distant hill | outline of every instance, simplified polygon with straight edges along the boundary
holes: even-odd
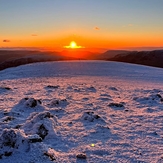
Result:
[[[107,60],[114,61],[124,62],[138,64],[150,66],[159,67],[163,68],[163,50],[155,50],[151,51],[134,51],[121,54],[119,54],[112,58],[108,58]]]
[[[96,55],[96,59],[104,60],[109,59],[115,57],[115,56],[120,54],[120,55],[128,53],[130,51],[122,50],[109,50],[105,52],[101,54],[100,53],[97,57]]]
[[[163,68],[163,50],[143,51],[136,51],[116,50],[109,50],[104,53],[97,53],[90,52],[84,49],[66,49],[61,52],[51,52],[47,51],[45,52],[40,51],[20,50],[0,50],[0,70],[2,70],[11,67],[15,67],[21,65],[38,62],[56,61],[71,60],[103,60],[114,61],[131,63],[145,65]]]
[[[33,51],[23,50],[25,51],[19,50],[0,50],[0,70],[2,70],[11,67],[15,67],[21,65],[32,63],[39,62],[55,61],[64,60],[71,60],[75,58],[63,56],[61,55],[57,52],[49,52]]]
[[[1,63],[10,59],[11,61],[11,59],[15,59],[23,57],[30,55],[40,54],[41,52],[40,51],[36,51],[24,50],[0,50],[0,63]]]

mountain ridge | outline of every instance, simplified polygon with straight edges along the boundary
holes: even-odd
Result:
[[[69,60],[102,60],[111,61],[124,62],[128,63],[145,65],[150,66],[163,68],[163,51],[162,49],[158,50],[146,51],[137,51],[117,50],[109,50],[103,53],[93,52],[83,49],[66,49],[60,52],[43,51],[29,50],[0,50],[0,70],[7,69],[5,68],[13,67],[26,64],[38,62],[58,61]]]

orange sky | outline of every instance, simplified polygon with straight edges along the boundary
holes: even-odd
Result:
[[[71,41],[75,41],[78,45],[90,49],[124,49],[140,47],[163,47],[163,20],[162,22],[163,9],[162,11],[163,1],[155,1],[151,0],[145,1],[139,0],[135,1],[127,0],[122,1],[120,0],[113,1],[105,0],[102,2],[95,0],[85,0],[79,1],[71,0],[67,1],[67,0],[54,1],[50,0],[45,1],[43,0],[32,0],[24,1],[18,0],[16,1],[10,0],[4,1],[0,5],[0,18],[1,22],[0,29],[0,48],[7,47],[5,48],[16,47],[32,47],[56,50],[59,51],[63,50],[64,46],[68,46]]]
[[[76,37],[71,36],[58,38],[57,39],[48,37],[47,38],[41,37],[36,36],[31,38],[32,37],[26,37],[26,39],[22,40],[18,40],[16,37],[14,40],[14,38],[9,42],[5,42],[1,43],[1,46],[4,47],[35,47],[49,49],[54,50],[52,49],[56,50],[61,51],[64,47],[69,45],[71,41],[75,41],[79,47],[80,46],[87,48],[99,48],[112,49],[116,49],[138,47],[151,47],[149,46],[156,47],[161,47],[163,42],[163,37],[156,37],[142,35],[142,36],[136,35],[138,36],[126,36],[128,35],[116,36],[116,35],[109,38],[97,37],[90,37],[74,36]]]

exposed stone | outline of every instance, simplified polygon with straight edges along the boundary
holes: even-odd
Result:
[[[124,107],[124,105],[120,103],[111,103],[107,106],[112,107]]]
[[[93,122],[95,120],[101,119],[101,117],[93,112],[89,111],[91,112],[85,112],[83,115],[83,119],[88,121]]]
[[[48,135],[48,131],[43,124],[38,128],[38,133],[37,134],[43,139]]]
[[[42,138],[38,135],[37,134],[29,136],[29,140],[31,143],[42,142]]]
[[[56,160],[55,156],[53,154],[46,152],[45,151],[44,155],[49,157],[51,161],[52,161]]]
[[[3,120],[3,122],[6,122],[14,120],[14,117],[8,116],[4,118],[6,119]]]
[[[75,156],[79,159],[86,159],[86,157],[87,159],[86,154],[82,153],[78,154]]]
[[[5,88],[3,89],[10,90],[12,89],[8,87],[4,87]]]
[[[40,99],[37,100],[33,98],[24,98],[25,102],[25,105],[29,107],[33,108],[42,103]]]
[[[14,148],[16,143],[17,137],[17,136],[14,130],[10,129],[12,130],[4,130],[1,136],[0,142],[1,144],[0,145],[3,146],[8,146]]]
[[[60,86],[57,85],[57,86],[48,85],[47,88],[56,89],[60,87]]]

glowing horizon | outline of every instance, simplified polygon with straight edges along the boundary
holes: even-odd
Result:
[[[112,49],[144,47],[163,47],[163,20],[162,22],[163,9],[162,11],[163,1],[143,0],[145,1],[139,0],[135,1],[125,0],[123,1],[119,0],[113,1],[105,0],[101,2],[97,0],[84,0],[80,1],[70,0],[71,1],[63,0],[58,1],[46,0],[48,1],[40,0],[31,0],[25,1],[19,0],[15,1],[11,0],[2,0],[0,3],[0,18],[1,22],[0,31],[0,47],[4,47],[8,48],[13,47],[29,47],[53,49],[57,49],[61,50],[65,48],[73,49],[82,48],[88,48],[92,49],[97,48]],[[74,47],[69,44],[72,40],[75,42]]]
[[[76,42],[75,41],[71,41],[69,45],[68,46],[64,46],[62,47],[66,48],[70,49],[68,48],[75,49],[86,48],[82,46],[78,46]]]

